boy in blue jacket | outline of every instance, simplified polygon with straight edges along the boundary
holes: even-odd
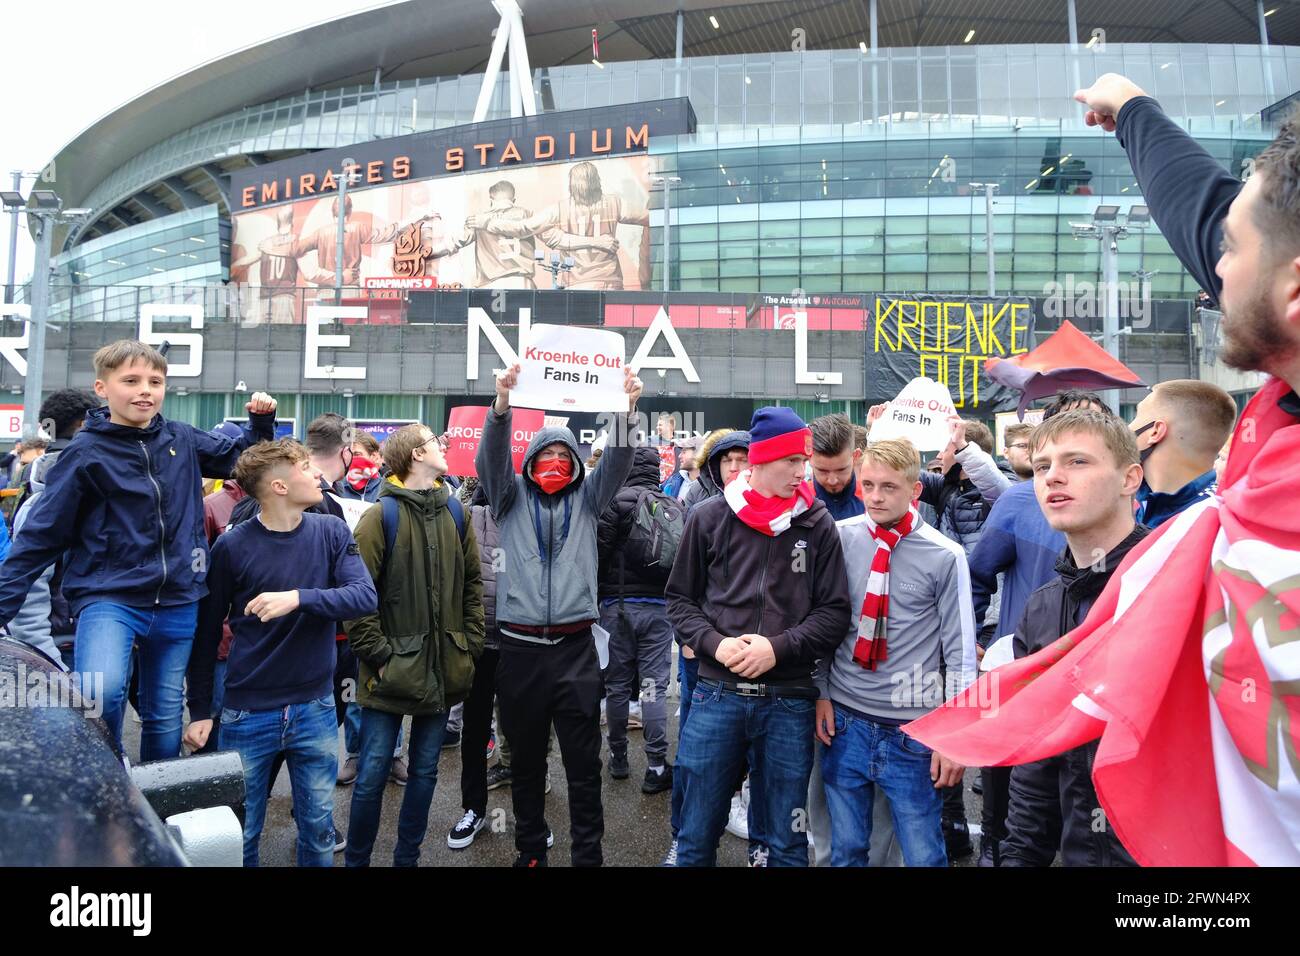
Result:
[[[47,476],[46,490],[27,518],[23,535],[0,568],[0,623],[7,624],[20,609],[34,581],[66,551],[63,590],[78,625],[74,665],[85,696],[102,702],[104,717],[119,750],[133,643],[140,642],[141,761],[175,757],[180,754],[183,682],[195,632],[198,602],[205,595],[208,558],[202,508],[202,476],[229,477],[243,449],[274,436],[276,400],[256,392],[246,406],[250,423],[240,439],[221,437],[163,417],[160,412],[165,393],[167,361],[155,348],[139,341],[123,340],[104,346],[94,355],[95,391],[108,405],[87,412],[84,428],[69,443]]]

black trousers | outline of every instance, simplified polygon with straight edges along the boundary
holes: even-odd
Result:
[[[571,821],[572,857],[573,866],[598,866],[602,864],[603,810],[601,798],[601,734],[598,715],[602,688],[596,648],[589,628],[553,645],[534,644],[502,635],[497,684],[503,728],[512,749],[512,795],[516,824],[516,847],[520,853],[539,856],[546,853],[545,782],[549,728],[554,725],[567,779]]]
[[[462,766],[461,780],[462,808],[467,811],[472,810],[482,817],[486,814],[487,796],[486,776],[487,770],[486,746],[491,735],[494,699],[496,695],[496,674],[501,652],[496,648],[485,648],[477,662],[470,694],[464,702],[461,752]]]
[[[993,767],[980,769],[983,793],[982,797],[981,844],[990,840],[995,848],[1008,835],[1007,818],[1009,803],[1011,775],[1012,767]]]

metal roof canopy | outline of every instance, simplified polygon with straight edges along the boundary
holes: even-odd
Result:
[[[383,80],[460,75],[483,71],[499,17],[488,1],[401,0],[279,36],[220,57],[146,91],[95,122],[57,153],[57,190],[67,206],[78,206],[102,180],[137,154],[179,132],[225,114],[314,88],[374,82],[377,68]],[[851,48],[870,39],[868,0],[710,0],[521,0],[533,69],[589,61],[591,28],[599,29],[602,62],[673,57],[678,7],[683,9],[684,56],[713,56],[791,49],[793,29],[803,29],[807,49]],[[878,0],[877,32],[880,47],[960,45],[971,28],[974,45],[1069,42],[1067,0]],[[1080,43],[1098,26],[1106,30],[1107,42],[1259,43],[1258,15],[1254,0],[1153,0],[1139,5],[1127,0],[1076,0]],[[1267,0],[1276,12],[1266,20],[1273,43],[1300,43],[1300,0]]]

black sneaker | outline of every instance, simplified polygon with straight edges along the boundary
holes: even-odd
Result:
[[[512,782],[512,772],[510,767],[498,765],[488,769],[486,776],[486,790],[492,790],[504,786],[510,786]]]
[[[629,778],[630,773],[629,762],[626,754],[621,755],[611,752],[608,763],[608,767],[611,778],[620,780]]]
[[[331,837],[333,844],[333,853],[338,853],[343,852],[346,848],[346,833],[340,829],[335,821],[331,818]],[[296,827],[296,817],[294,809],[290,807],[290,818],[294,821]]]
[[[657,773],[653,768],[647,767],[641,789],[644,794],[655,794],[671,790],[673,786],[673,766],[665,761],[662,771]]]
[[[970,837],[969,826],[965,819],[942,821],[942,829],[947,856],[950,863],[970,855],[975,851]]]
[[[464,849],[472,843],[479,832],[486,825],[486,817],[470,809],[450,831],[447,838],[447,846],[454,850]]]
[[[446,731],[441,745],[442,749],[447,749],[459,747],[461,740],[461,731]]]
[[[521,852],[513,865],[516,868],[532,868],[547,867],[547,859],[545,854],[539,855],[522,854]]]

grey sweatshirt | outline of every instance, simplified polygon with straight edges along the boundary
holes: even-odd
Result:
[[[504,562],[496,577],[496,620],[499,628],[508,624],[551,626],[598,620],[597,595],[597,530],[599,517],[625,483],[633,462],[634,445],[618,444],[612,435],[599,468],[587,475],[570,429],[550,427],[539,430],[527,447],[522,476],[514,473],[511,450],[512,408],[502,415],[489,407],[474,463],[497,525]],[[532,461],[544,446],[559,442],[569,448],[575,470],[568,486],[555,494],[544,494],[530,476]]]
[[[821,697],[890,721],[908,721],[919,718],[971,684],[977,676],[973,606],[968,566],[962,548],[924,521],[902,539],[890,557],[887,659],[871,672],[853,661],[857,629],[876,545],[864,515],[837,522],[848,575],[852,617],[849,631],[831,658],[819,662],[815,678]],[[947,679],[940,678],[940,662],[946,667]]]

